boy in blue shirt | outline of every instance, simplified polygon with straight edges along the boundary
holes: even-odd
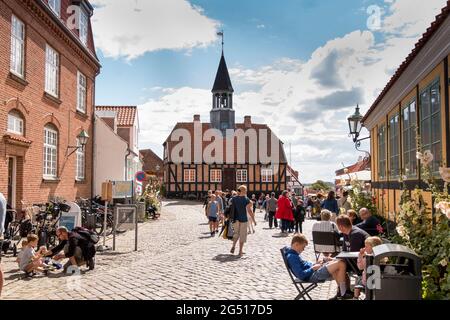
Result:
[[[347,293],[346,274],[346,263],[342,260],[333,260],[326,262],[322,260],[315,264],[302,259],[300,255],[308,244],[308,241],[303,234],[296,234],[293,238],[291,244],[291,248],[285,248],[285,254],[290,268],[295,277],[303,281],[313,283],[317,283],[334,279],[337,283],[341,295],[335,297],[339,299],[352,299],[353,295]]]

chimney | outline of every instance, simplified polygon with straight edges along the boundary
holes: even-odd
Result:
[[[251,116],[245,116],[244,119],[244,125],[245,129],[248,129],[252,127],[252,125]]]
[[[195,122],[199,122],[200,120],[200,115],[194,115],[193,119],[194,121]]]

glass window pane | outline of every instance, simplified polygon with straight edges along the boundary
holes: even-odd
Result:
[[[434,85],[433,85],[430,90],[431,92],[431,113],[439,112],[441,107],[440,104],[439,88],[439,84],[438,83]]]
[[[428,89],[421,94],[421,102],[420,100],[421,106],[420,110],[421,112],[421,117],[422,119],[430,115],[430,109],[429,94]]]
[[[422,137],[422,143],[424,148],[429,146],[431,143],[431,120],[432,119],[428,118],[422,121],[421,135]]]

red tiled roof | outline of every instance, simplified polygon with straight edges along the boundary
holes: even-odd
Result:
[[[375,109],[389,91],[407,68],[424,47],[432,37],[449,15],[450,13],[450,0],[448,0],[446,6],[442,10],[440,14],[436,16],[436,19],[427,30],[423,35],[421,39],[416,43],[415,47],[405,60],[400,66],[395,73],[381,93],[364,116],[362,121],[364,122],[368,117]]]
[[[340,176],[346,174],[354,173],[369,170],[371,169],[371,158],[369,157],[360,161],[355,164],[340,170],[336,171],[336,176]],[[348,172],[344,172],[347,168]]]
[[[16,134],[8,133],[4,135],[4,139],[9,141],[22,143],[23,144],[31,145],[32,143],[32,141],[27,139],[24,137]]]
[[[154,172],[156,170],[156,166],[159,166],[162,170],[164,163],[163,165],[163,160],[150,149],[146,149],[144,150],[140,150],[140,154],[142,155],[143,159],[143,170],[146,171]]]
[[[137,107],[135,106],[96,106],[96,110],[99,111],[116,111],[117,113],[117,121],[118,121],[117,125],[120,126],[133,126],[135,122],[137,111]]]

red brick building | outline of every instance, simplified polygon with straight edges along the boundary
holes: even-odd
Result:
[[[94,8],[87,1],[57,0],[0,0],[0,38],[2,42],[0,49],[0,190],[7,198],[10,205],[17,208],[21,208],[21,200],[31,203],[44,202],[53,197],[62,197],[68,200],[74,200],[77,196],[90,197],[92,192],[92,154],[93,142],[91,137],[84,148],[73,148],[80,145],[80,133],[84,132],[93,137],[92,122],[94,111],[95,79],[100,69],[100,64],[96,55],[90,21]]]

